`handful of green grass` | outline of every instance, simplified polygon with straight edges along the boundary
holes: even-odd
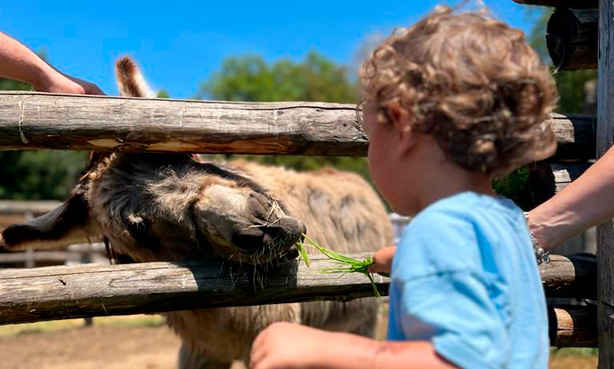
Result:
[[[329,249],[322,247],[315,241],[303,233],[304,238],[308,243],[307,245],[311,246],[315,248],[327,257],[340,265],[338,267],[324,268],[322,270],[323,272],[334,273],[362,273],[368,277],[372,285],[375,297],[380,297],[379,292],[372,276],[368,271],[368,267],[373,264],[372,258],[368,257],[363,260],[359,260],[351,258]],[[296,245],[300,255],[308,268],[310,265],[309,259],[305,248],[306,244],[302,242],[297,242]]]

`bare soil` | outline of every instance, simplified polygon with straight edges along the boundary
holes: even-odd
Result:
[[[172,368],[176,366],[176,359],[180,343],[178,338],[165,326],[153,327],[115,327],[93,326],[53,332],[39,333],[29,333],[16,336],[0,337],[0,369],[7,369],[100,369],[105,368],[128,369],[153,369]]]

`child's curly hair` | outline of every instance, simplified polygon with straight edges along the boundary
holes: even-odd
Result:
[[[493,176],[501,175],[529,162],[548,158],[556,149],[555,137],[549,126],[543,126],[558,98],[554,82],[546,66],[541,63],[535,51],[526,44],[523,33],[481,13],[470,12],[456,13],[451,8],[439,6],[428,16],[409,28],[398,30],[381,44],[363,64],[361,72],[366,98],[380,107],[379,121],[386,121],[386,104],[396,100],[410,113],[412,127],[433,136],[441,147],[455,163],[467,169],[483,171]]]

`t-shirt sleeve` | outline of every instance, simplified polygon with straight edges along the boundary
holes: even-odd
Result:
[[[399,306],[399,319],[404,337],[409,340],[430,340],[433,344],[436,352],[453,363],[463,368],[500,368],[506,360],[509,344],[507,335],[499,312],[489,297],[486,287],[480,279],[468,272],[450,272],[397,283],[392,287],[399,289],[397,296],[402,296]]]
[[[432,342],[437,353],[458,366],[465,368],[498,368],[504,365],[509,349],[509,340],[505,327],[508,320],[505,316],[506,304],[501,295],[488,290],[490,285],[481,271],[481,259],[485,256],[479,248],[474,224],[464,212],[456,213],[452,210],[431,212],[428,217],[416,218],[415,224],[411,224],[399,245],[394,262],[391,289],[395,289],[391,295],[395,295],[398,316],[395,317],[405,338],[411,340],[428,340]]]

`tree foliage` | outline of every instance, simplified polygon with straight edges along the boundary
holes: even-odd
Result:
[[[504,196],[514,201],[516,205],[525,210],[529,210],[531,206],[529,187],[529,169],[527,166],[523,166],[504,178],[494,179],[492,183],[494,191],[498,194]]]
[[[8,151],[0,152],[0,198],[22,200],[55,199],[64,199],[71,190],[75,180],[84,166],[88,153],[84,152],[60,151],[42,150],[40,151]]]
[[[169,95],[167,91],[165,90],[158,90],[156,94],[156,98],[160,98],[167,99],[169,98]]]
[[[355,84],[351,82],[346,68],[338,65],[313,50],[308,54],[303,62],[297,63],[287,59],[282,59],[269,66],[261,56],[231,57],[223,62],[221,70],[213,74],[210,80],[204,83],[199,94],[199,98],[210,98],[229,101],[312,101],[350,103],[358,103],[360,96],[360,90]]]

